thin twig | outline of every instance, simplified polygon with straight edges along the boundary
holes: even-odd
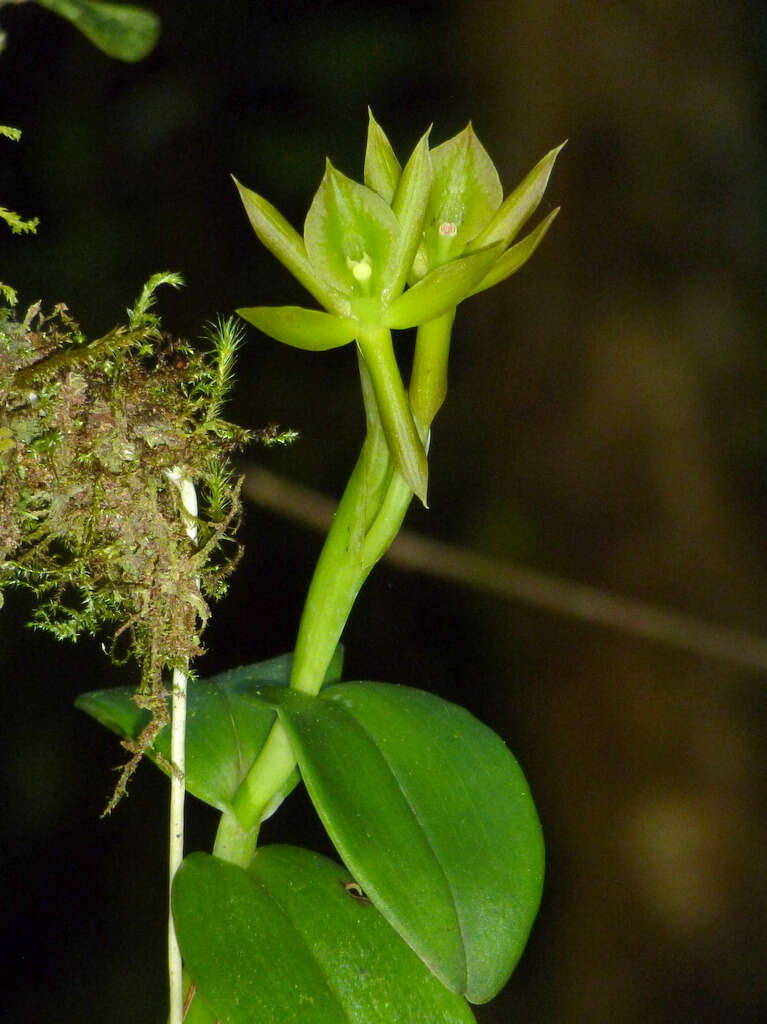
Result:
[[[185,743],[187,696],[187,675],[178,668],[173,671],[171,699],[171,761],[172,765],[169,824],[169,900],[174,878],[183,860],[184,840],[185,766]],[[172,909],[169,902],[168,945],[169,996],[170,1007],[169,1024],[182,1024],[185,1015],[182,960],[174,924]],[[179,493],[182,509],[181,513],[187,535],[194,543],[197,538],[196,520],[198,513],[197,496],[191,479],[177,466],[165,473]]]
[[[418,571],[446,580],[451,580],[578,620],[615,629],[644,639],[753,669],[767,670],[767,639],[742,631],[710,623],[655,605],[630,599],[601,588],[580,584],[424,537],[403,529],[385,557],[400,568]],[[296,484],[252,464],[247,466],[244,493],[252,502],[312,528],[325,530],[333,517],[335,505],[329,498],[309,488]]]

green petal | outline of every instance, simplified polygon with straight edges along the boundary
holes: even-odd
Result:
[[[392,206],[393,211],[399,221],[400,233],[398,241],[394,276],[384,290],[383,297],[385,301],[400,294],[405,285],[417,249],[422,237],[424,220],[433,180],[433,174],[428,146],[428,131],[419,141],[402,174]]]
[[[354,320],[338,317],[329,313],[292,306],[282,307],[261,307],[241,308],[236,311],[241,317],[269,336],[288,345],[305,350],[322,351],[338,347],[348,343],[355,337],[359,325]]]
[[[326,171],[306,218],[304,233],[306,251],[315,273],[330,286],[349,296],[364,298],[380,295],[384,283],[391,280],[396,262],[399,225],[389,205],[373,190],[341,174],[328,161]]]
[[[554,163],[565,143],[562,143],[541,159],[520,184],[504,201],[501,207],[486,228],[468,245],[470,251],[501,241],[507,247],[538,206],[547,186]]]
[[[426,245],[430,267],[436,267],[461,254],[472,239],[484,229],[501,204],[503,194],[500,180],[494,164],[469,124],[461,133],[432,150],[434,180],[425,227]]]
[[[256,193],[248,189],[233,177],[252,227],[259,239],[310,293],[325,307],[344,314],[348,313],[348,302],[320,278],[309,260],[303,240],[297,232],[272,204]]]
[[[386,135],[373,116],[372,111],[368,108],[369,120],[364,167],[364,179],[365,185],[377,192],[387,203],[391,204],[395,194],[401,173],[401,167]]]
[[[561,208],[557,207],[531,232],[520,241],[504,252],[487,274],[473,290],[470,294],[476,294],[504,280],[523,266],[531,256],[545,235]]]
[[[384,312],[383,321],[387,327],[394,329],[405,329],[429,321],[451,309],[473,292],[478,282],[482,280],[502,252],[502,247],[498,245],[455,260],[438,267],[396,299]]]

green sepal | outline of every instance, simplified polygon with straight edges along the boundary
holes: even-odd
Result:
[[[40,5],[58,14],[68,20],[96,46],[109,56],[127,62],[135,62],[148,56],[154,48],[160,35],[161,25],[159,17],[152,11],[142,7],[124,3],[110,3],[99,0],[36,0]]]
[[[295,306],[259,307],[241,308],[235,312],[265,334],[283,343],[305,350],[322,351],[342,346],[353,340],[356,335],[358,325],[356,321],[320,311]]]
[[[383,324],[392,329],[406,329],[432,320],[458,304],[472,293],[478,282],[483,279],[503,251],[504,247],[500,244],[451,261],[433,270],[392,302],[383,313]]]
[[[390,206],[395,196],[401,173],[400,164],[386,135],[373,116],[372,111],[368,108],[369,120],[364,165],[364,183],[382,197]]]
[[[199,852],[187,857],[174,879],[172,897],[174,919],[184,962],[200,996],[224,1024],[472,1024],[475,1018],[463,999],[441,985],[368,900],[347,869],[318,854],[293,846],[266,846],[259,849],[247,870]]]
[[[235,792],[261,749],[274,721],[274,715],[242,699],[242,693],[258,685],[288,686],[293,658],[291,654],[224,672],[205,680],[191,680],[188,685],[186,747],[186,787],[192,795],[221,811],[229,811]],[[137,707],[133,690],[126,686],[83,693],[74,704],[123,739],[135,741],[150,721],[150,713]],[[165,772],[170,759],[170,729],[165,725],[147,751],[147,756]],[[326,675],[326,682],[337,681],[340,677],[343,654],[339,646]]]
[[[425,226],[425,242],[429,268],[434,268],[460,255],[472,239],[483,230],[501,205],[503,196],[501,183],[495,166],[469,124],[462,132],[431,151],[434,179]]]
[[[392,209],[399,223],[400,229],[393,277],[384,290],[383,297],[386,302],[400,294],[405,286],[416,251],[422,239],[424,220],[433,180],[433,175],[428,144],[429,129],[420,139],[402,173],[392,205]]]
[[[264,198],[244,186],[232,176],[252,227],[260,241],[323,306],[342,315],[349,315],[349,302],[318,275],[307,254],[303,239],[275,207]]]
[[[546,189],[556,158],[566,143],[562,143],[544,156],[535,166],[512,193],[508,195],[491,221],[483,231],[469,243],[467,251],[471,251],[500,242],[508,246],[538,206]]]
[[[359,682],[334,685],[315,698],[292,689],[255,690],[251,697],[276,708],[291,742],[308,793],[328,833],[345,864],[378,909],[450,990],[464,993],[471,1002],[486,1002],[502,988],[522,953],[540,901],[544,869],[544,846],[537,813],[522,771],[500,737],[464,709],[420,690],[380,683]]]
[[[364,298],[380,296],[385,283],[392,279],[396,265],[399,225],[390,207],[377,192],[343,175],[327,161],[326,170],[306,217],[304,231],[306,252],[316,274],[331,287],[348,296]]]
[[[532,255],[546,234],[560,210],[558,206],[539,224],[528,235],[505,251],[486,275],[473,290],[471,294],[476,294],[504,280],[522,267]]]

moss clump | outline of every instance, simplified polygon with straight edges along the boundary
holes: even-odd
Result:
[[[151,309],[154,290],[160,282],[179,283],[172,275],[158,275],[149,282],[125,325],[90,343],[62,305],[45,317],[38,303],[18,322],[7,309],[0,321],[0,593],[6,585],[28,586],[39,598],[32,624],[66,640],[107,627],[112,630],[111,653],[117,661],[135,656],[142,670],[135,700],[153,713],[152,721],[138,742],[129,746],[132,756],[122,775],[110,808],[124,791],[127,779],[167,718],[164,674],[172,668],[185,669],[201,651],[201,634],[209,614],[208,601],[221,595],[240,552],[232,538],[240,516],[239,485],[228,458],[247,441],[248,433],[222,419],[221,409],[232,382],[232,366],[239,339],[237,325],[227,320],[209,331],[210,351],[195,351],[188,343],[162,332]],[[196,543],[189,538],[171,471],[192,480],[201,498]]]

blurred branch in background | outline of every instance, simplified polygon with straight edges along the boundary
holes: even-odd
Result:
[[[688,651],[703,657],[712,658],[755,669],[767,670],[767,639],[752,634],[710,623],[655,605],[630,599],[600,588],[581,584],[425,537],[404,529],[384,557],[399,567],[459,583],[582,621],[619,630],[628,634]],[[335,502],[319,492],[276,475],[253,464],[248,464],[243,494],[256,504],[318,531],[326,532],[335,512]]]

